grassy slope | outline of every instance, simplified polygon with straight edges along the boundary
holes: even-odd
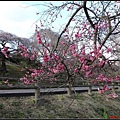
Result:
[[[5,77],[18,78],[22,77],[24,74],[25,73],[21,71],[22,66],[18,65],[8,62],[6,62],[6,67],[8,72],[6,73]],[[1,78],[2,76],[2,74],[0,73]]]
[[[56,95],[42,96],[41,101],[41,105],[36,107],[34,101],[34,96],[32,97],[21,97],[17,98],[13,97],[9,98],[0,98],[1,103],[0,104],[0,118],[43,118],[109,118],[109,116],[120,116],[120,95],[119,97],[115,99],[111,99],[108,101],[105,100],[105,98],[96,92],[95,93],[94,91],[92,96],[90,96],[86,93],[77,93],[71,97],[68,97],[66,94],[62,95]]]
[[[90,96],[86,93],[77,94],[71,97],[71,98],[66,95],[62,95],[44,96],[41,101],[41,102],[45,103],[44,104],[40,106],[36,107],[34,101],[34,97],[22,97],[18,98],[14,97],[9,98],[5,97],[6,98],[0,98],[0,118],[103,118],[111,116],[111,115],[120,116],[120,97],[115,99],[110,99],[110,101],[106,101],[104,97],[94,92],[95,93],[91,96]],[[7,68],[9,72],[8,71],[7,76],[12,77],[21,77],[25,74],[21,72],[20,73],[21,68],[22,67],[17,65],[11,64],[7,64]]]

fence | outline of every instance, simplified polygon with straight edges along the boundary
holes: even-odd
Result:
[[[36,103],[37,105],[40,97],[40,89],[43,88],[51,88],[51,86],[41,86],[39,83],[35,83],[35,85],[33,86],[10,86],[12,87],[6,86],[2,86],[1,84],[0,89],[1,90],[9,90],[24,89],[34,89],[35,91],[35,97]],[[83,84],[76,87],[87,87],[88,87],[88,94],[92,94],[92,87],[95,86],[104,86],[104,83],[102,82],[98,84],[93,84],[85,80],[79,81],[79,82]],[[61,86],[56,85],[58,86],[52,86],[53,87],[57,87],[55,88],[59,87],[63,87],[63,86],[67,88],[67,91],[68,95],[71,95],[72,91],[72,87],[74,87],[76,86],[72,86],[71,84],[65,84]],[[120,90],[120,82],[112,81],[114,82],[107,84],[111,86],[112,86],[112,91],[115,92],[115,86],[118,86],[118,90]],[[12,81],[17,81],[18,83],[19,79],[17,78],[8,78],[6,77],[1,79],[4,80],[8,79]]]

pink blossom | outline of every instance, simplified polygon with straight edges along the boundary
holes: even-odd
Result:
[[[98,28],[98,25],[95,25],[95,28]]]
[[[68,7],[67,11],[69,11],[71,9],[72,11],[73,7],[72,5]]]
[[[23,45],[20,44],[19,46],[21,50],[22,49],[24,48]]]
[[[74,71],[76,73],[78,73],[79,72],[78,68],[75,68]]]
[[[53,78],[50,80],[55,81],[56,81],[56,78]]]
[[[99,87],[98,89],[99,93],[103,93],[108,90],[110,90],[110,88],[108,88],[108,85],[104,85],[101,91]]]
[[[57,60],[60,60],[60,57],[58,55],[52,54],[53,58]]]
[[[30,56],[30,60],[34,60],[35,59],[35,55],[34,54]]]
[[[48,66],[48,70],[52,72],[53,72],[53,69],[49,67]]]
[[[50,58],[47,54],[46,50],[44,50],[44,55],[43,59],[45,63],[49,61]]]
[[[86,28],[86,26],[88,25],[84,24],[84,28]]]
[[[85,49],[85,45],[84,44],[81,48],[81,51]]]
[[[103,74],[102,74],[98,75],[99,76],[95,79],[99,80],[103,80],[104,77]]]
[[[48,62],[49,58],[49,56],[48,55],[44,55],[43,60],[45,61],[43,62]]]
[[[91,73],[91,71],[87,71],[86,73],[86,77],[90,77],[89,76]]]
[[[72,51],[75,51],[76,50],[76,46],[77,45],[74,44],[70,45],[69,49]]]
[[[105,91],[109,90],[108,85],[104,85],[103,88],[104,92]]]
[[[88,33],[89,35],[91,31],[89,30],[91,29],[88,29]]]
[[[5,84],[9,83],[8,82],[8,80],[4,81]]]
[[[42,43],[41,37],[39,32],[37,30],[37,34],[36,34],[38,41],[39,44],[43,44]]]
[[[101,60],[99,64],[99,66],[101,66],[106,62],[102,60]]]
[[[107,53],[111,52],[112,50],[113,49],[109,48],[107,49]]]
[[[89,53],[92,55],[94,55],[94,57],[98,58],[99,57],[103,54],[100,52],[100,47],[101,49],[100,45],[97,49],[95,49]]]
[[[21,71],[24,71],[25,69],[26,68],[21,68]]]
[[[4,51],[7,52],[9,47],[4,47]]]
[[[81,71],[82,69],[84,72],[85,68],[85,61],[82,65]]]
[[[61,40],[61,44],[64,45],[66,43],[62,41]]]
[[[69,51],[74,55],[76,51],[76,46],[77,45],[73,44],[69,46]]]
[[[66,51],[64,49],[62,52],[64,56],[66,55]]]
[[[64,71],[64,65],[59,63],[56,68],[61,71]]]
[[[98,89],[98,92],[101,94],[105,92],[102,90],[101,91],[99,87]]]
[[[24,79],[25,78],[20,78],[20,81],[23,81]]]
[[[106,97],[106,101],[109,101],[108,97],[107,99]]]
[[[76,38],[78,38],[82,37],[82,34],[79,34],[78,31],[75,35]]]
[[[24,51],[25,52],[27,52],[27,48],[22,45],[19,45],[20,49]]]
[[[22,56],[26,58],[30,57],[29,56],[29,54],[24,52],[25,53],[21,53]]]
[[[95,33],[96,31],[97,30],[92,31]]]
[[[37,75],[35,73],[31,73],[31,77],[33,78]]]
[[[4,49],[0,51],[5,55],[6,58],[8,58],[7,51],[8,53],[8,48],[10,47],[4,47]]]
[[[38,54],[38,52],[34,50],[32,50],[32,52],[36,57]]]
[[[28,53],[24,53],[24,57],[27,57],[25,58],[29,57],[29,54]]]
[[[86,65],[85,64],[85,69],[86,71],[89,70],[90,67]]]
[[[83,55],[85,55],[86,54],[84,49],[81,53]]]
[[[38,38],[38,43],[41,44],[42,44],[41,37]]]
[[[74,57],[78,57],[78,54],[77,53],[73,53],[73,55]]]
[[[60,72],[56,69],[53,69],[54,74],[55,73],[56,73]]]
[[[79,56],[78,60],[83,63],[84,62],[85,58],[81,56]]]
[[[8,83],[8,86],[12,87],[11,86],[13,85]]]
[[[108,85],[104,85],[101,91],[100,88],[98,88],[98,92],[101,94],[108,90],[110,90],[108,87]]]
[[[120,81],[120,75],[118,75],[115,77],[116,81]]]
[[[26,77],[20,78],[21,82],[22,80],[24,84],[29,84],[30,82],[30,80]]]
[[[94,59],[94,57],[93,56],[88,57],[91,58],[89,59],[93,61]]]
[[[24,81],[23,83],[26,85],[30,84],[29,83],[29,81]]]
[[[25,47],[23,48],[24,52],[27,52],[27,47]]]
[[[109,97],[113,98],[117,98],[119,96],[115,93],[111,93],[113,94],[109,94]]]

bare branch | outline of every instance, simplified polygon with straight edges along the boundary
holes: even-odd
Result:
[[[117,27],[119,25],[120,21],[119,21],[111,31],[109,31],[109,32],[104,39],[104,40],[101,45],[101,49],[102,47],[105,43],[112,33]]]
[[[86,5],[87,1],[84,1],[84,11],[87,18],[87,19],[93,28],[95,29],[95,27],[91,19],[90,18],[89,14],[88,13]]]
[[[79,11],[80,10],[83,8],[83,5],[79,7],[73,14],[66,25],[64,29],[61,33],[59,37],[58,38],[57,43],[54,49],[53,48],[53,53],[55,51],[57,47],[61,37],[66,30],[68,26],[69,26],[71,22],[74,17]]]

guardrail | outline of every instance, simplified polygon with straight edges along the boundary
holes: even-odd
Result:
[[[37,104],[40,97],[40,89],[43,88],[50,88],[55,87],[53,88],[57,87],[55,88],[59,87],[59,88],[64,86],[65,87],[67,88],[67,93],[70,94],[71,94],[72,90],[72,85],[68,84],[60,85],[62,86],[56,85],[50,85],[52,86],[48,85],[40,85],[39,83],[35,83],[35,85],[31,86],[12,86],[8,87],[10,86],[4,86],[6,85],[2,86],[1,84],[0,89],[1,90],[9,90],[24,89],[34,89],[35,91],[35,99]],[[75,86],[78,87],[88,87],[88,94],[91,94],[92,92],[92,87],[95,86],[104,86],[105,83],[104,82],[93,84],[89,82],[86,80],[82,80],[78,82],[83,84],[81,85]],[[115,92],[115,87],[117,84],[119,91],[120,89],[120,82],[112,81],[112,83],[107,84],[110,86],[112,86],[112,91]],[[4,80],[9,79],[11,81],[19,81],[19,78],[13,78],[3,77],[5,78],[0,78],[0,79]],[[73,87],[75,87],[74,85]]]

